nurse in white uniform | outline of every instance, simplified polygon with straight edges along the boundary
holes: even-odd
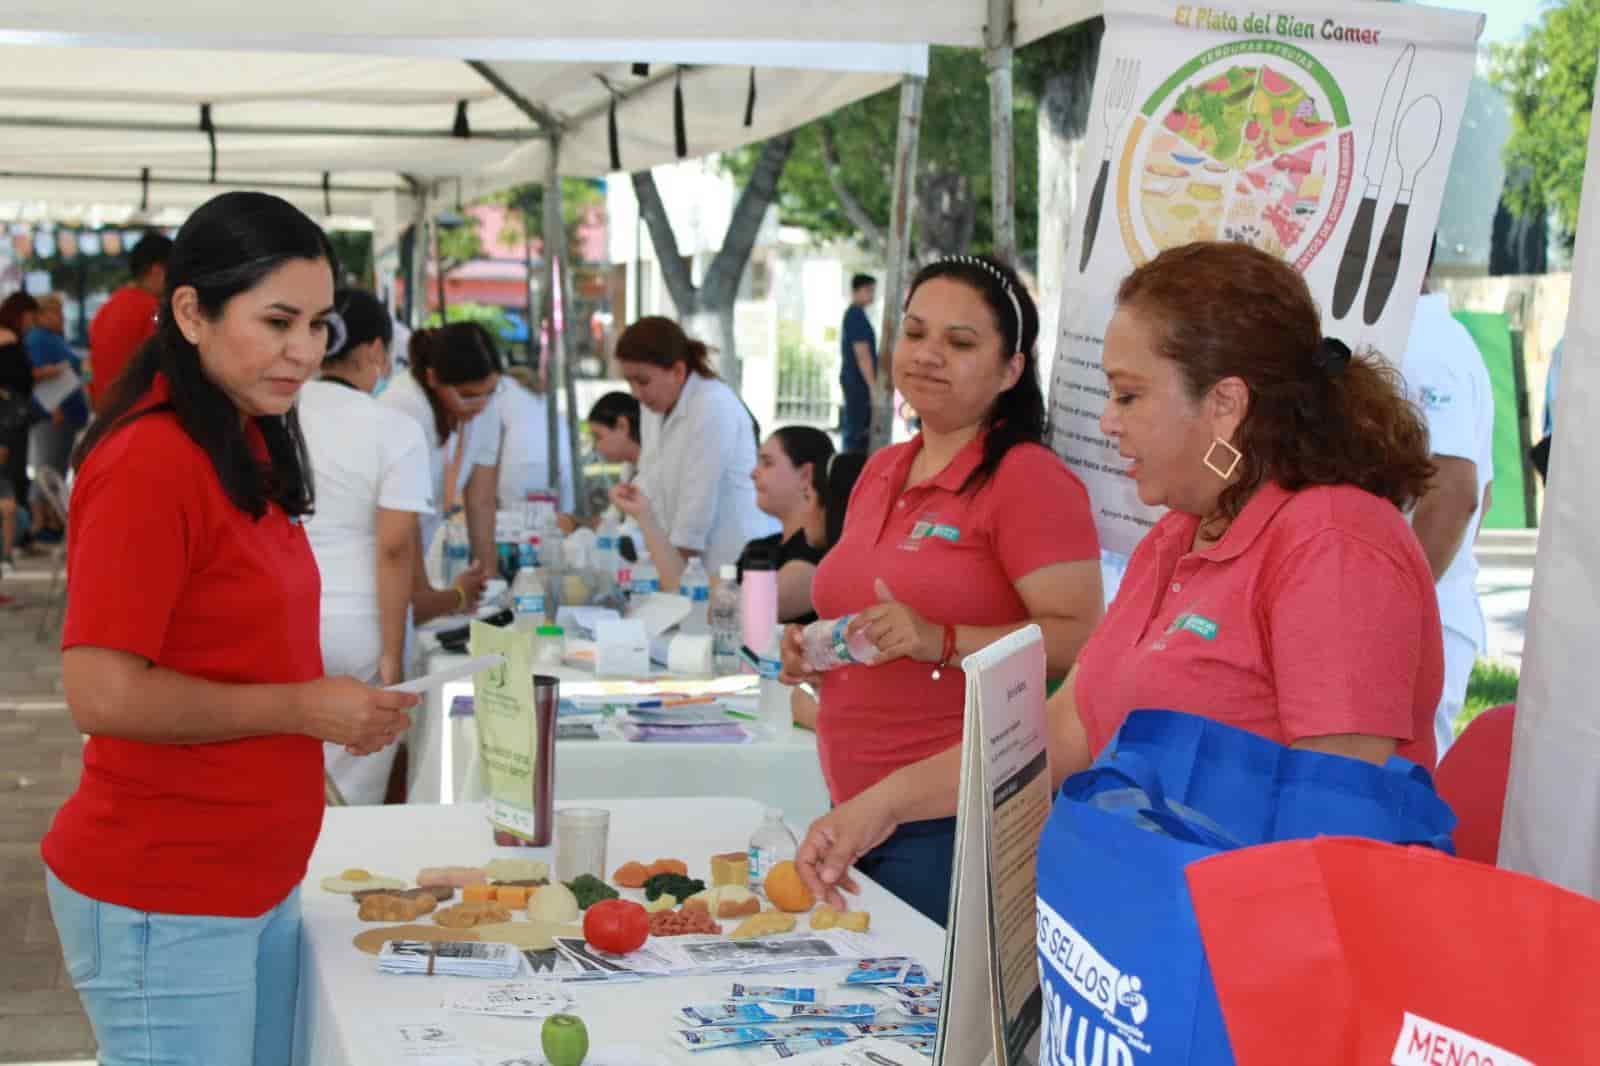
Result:
[[[465,601],[466,589],[445,591],[413,587],[418,518],[433,511],[426,443],[417,423],[372,398],[389,374],[390,319],[375,297],[358,289],[337,292],[335,303],[344,325],[344,336],[323,363],[321,378],[303,386],[297,405],[316,490],[316,509],[305,526],[321,575],[321,650],[328,675],[348,675],[370,684],[393,684],[403,679],[409,610],[414,597],[427,605]],[[396,750],[395,745],[371,756],[353,756],[338,745],[327,744],[324,763],[348,803],[381,804]]]
[[[708,572],[717,575],[721,566],[734,564],[747,542],[780,531],[779,522],[759,509],[751,476],[757,460],[758,442],[756,422],[739,396],[710,369],[707,346],[687,337],[675,321],[654,315],[639,320],[626,329],[617,342],[616,357],[630,388],[641,404],[642,458],[636,486],[648,499],[680,558],[654,558],[664,588],[675,589],[686,557],[702,556]]]
[[[397,376],[381,396],[379,402],[408,416],[421,428],[426,442],[430,482],[438,512],[422,517],[421,545],[428,552],[445,518],[457,508],[464,509],[475,574],[480,580],[496,568],[495,523],[497,505],[501,420],[495,400],[503,364],[488,332],[475,323],[459,322],[436,328],[416,330],[409,341],[409,372]]]
[[[547,395],[532,389],[532,376],[527,368],[518,366],[507,369],[496,398],[502,426],[499,472],[499,498],[502,509],[520,506],[531,492],[549,490],[555,482],[549,459],[548,423],[549,411]],[[574,502],[574,466],[570,438],[563,422],[558,427],[559,508],[571,512]]]

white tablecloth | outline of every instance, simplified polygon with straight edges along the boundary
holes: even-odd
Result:
[[[480,864],[497,855],[554,860],[550,849],[496,848],[480,805],[330,808],[303,889],[304,924],[297,1062],[317,1066],[393,1066],[395,1060],[372,1027],[404,1020],[415,1012],[436,1010],[444,999],[476,979],[379,974],[375,957],[358,952],[350,941],[362,928],[350,898],[321,891],[319,879],[353,866],[409,880],[425,865]],[[761,804],[745,799],[700,797],[665,800],[614,800],[599,804],[611,810],[607,869],[630,859],[682,858],[702,877],[712,854],[743,848],[761,819]],[[670,1042],[674,1008],[725,997],[732,977],[658,979],[612,988],[572,986],[594,1045],[629,1044],[644,1046],[671,1063],[738,1066],[762,1061],[756,1051],[721,1051],[690,1054]],[[944,931],[878,886],[860,877],[864,889],[857,905],[872,914],[872,928],[892,953],[912,955],[939,973],[944,949]],[[538,1021],[449,1014],[449,1026],[487,1049],[538,1049]],[[820,971],[811,980],[833,984],[844,971],[837,967]]]
[[[738,744],[689,744],[633,743],[617,739],[558,741],[556,759],[556,797],[561,801],[619,797],[685,796],[711,792],[748,798],[782,810],[801,832],[830,807],[813,732],[793,727],[781,739]],[[472,694],[470,680],[430,690],[409,734],[408,802],[415,804],[452,803],[482,799],[469,775],[476,749],[475,722],[470,718],[448,718],[448,709],[455,696]],[[434,649],[426,657],[426,672],[433,672],[465,657]],[[593,681],[592,673],[563,666],[545,671],[567,682]]]

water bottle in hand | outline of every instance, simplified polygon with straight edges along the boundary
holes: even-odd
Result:
[[[848,628],[854,616],[845,616],[837,619],[820,620],[807,626],[803,632],[804,653],[807,668],[814,673],[826,672],[843,666],[869,664],[878,656],[878,648],[863,634],[849,635]]]

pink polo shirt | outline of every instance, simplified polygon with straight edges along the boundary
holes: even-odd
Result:
[[[1219,543],[1199,553],[1192,549],[1198,518],[1171,512],[1138,544],[1116,598],[1079,656],[1074,693],[1093,754],[1103,750],[1130,711],[1145,708],[1170,709],[1209,717],[1288,744],[1313,736],[1359,734],[1397,738],[1400,755],[1432,770],[1436,757],[1431,721],[1443,683],[1441,628],[1429,565],[1401,512],[1390,502],[1351,486],[1318,486],[1291,493],[1274,483],[1259,488]]]
[[[813,582],[813,603],[824,620],[855,613],[875,604],[874,580],[881,577],[898,600],[937,624],[992,626],[1020,623],[1030,616],[1015,584],[1039,569],[1057,563],[1098,558],[1098,544],[1086,489],[1053,452],[1037,444],[1012,447],[984,486],[959,496],[957,490],[982,459],[982,437],[965,447],[939,475],[914,487],[903,488],[923,442],[920,438],[879,451],[866,464],[851,497],[841,538],[819,565]],[[834,803],[843,803],[897,769],[961,743],[966,679],[958,668],[947,669],[936,682],[929,663],[902,659],[880,665],[843,667],[823,675],[817,736],[823,771]]]

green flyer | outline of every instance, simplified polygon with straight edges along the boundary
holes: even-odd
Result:
[[[473,656],[498,653],[504,657],[504,663],[474,676],[474,705],[480,760],[490,820],[494,828],[531,841],[534,835],[534,765],[538,742],[532,679],[532,635],[475,621],[471,623],[470,650]]]

